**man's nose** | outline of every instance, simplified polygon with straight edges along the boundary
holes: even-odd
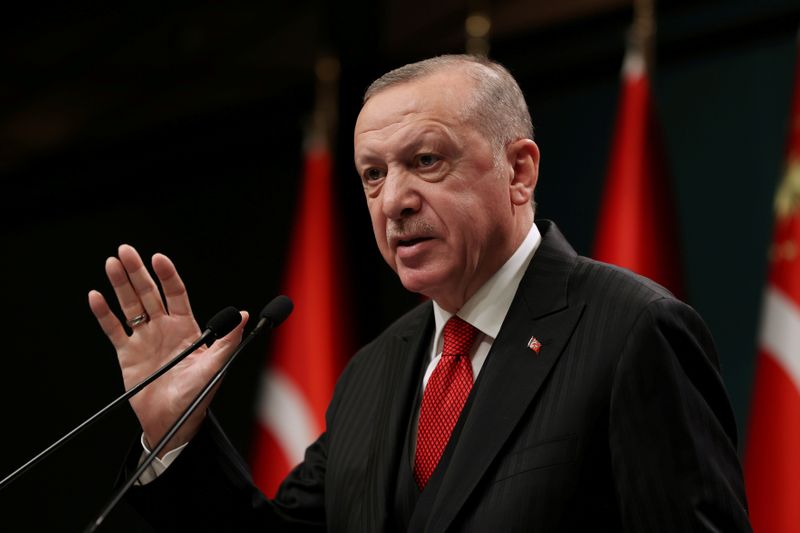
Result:
[[[383,212],[386,217],[390,219],[397,219],[409,216],[419,211],[421,204],[421,197],[419,192],[416,187],[414,177],[407,172],[399,171],[390,171],[387,175],[381,191]]]

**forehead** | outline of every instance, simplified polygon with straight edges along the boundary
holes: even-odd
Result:
[[[454,69],[396,85],[383,90],[374,95],[366,102],[359,115],[355,127],[354,140],[357,145],[360,138],[378,132],[390,133],[414,121],[436,121],[448,126],[456,126],[462,124],[471,101],[473,82],[466,74]]]

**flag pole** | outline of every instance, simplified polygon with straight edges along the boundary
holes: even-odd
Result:
[[[340,73],[340,63],[338,58],[331,54],[323,54],[318,57],[314,67],[316,81],[315,102],[308,139],[312,142],[323,142],[325,146],[332,148],[335,137],[335,130],[338,120],[338,89]]]
[[[655,0],[634,0],[634,12],[633,21],[628,37],[630,49],[640,54],[644,61],[645,74],[652,77],[654,62],[654,47],[656,27],[655,12]]]

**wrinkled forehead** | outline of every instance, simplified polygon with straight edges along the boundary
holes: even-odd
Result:
[[[356,141],[360,134],[378,130],[400,123],[409,118],[432,118],[447,124],[458,125],[466,120],[473,101],[473,80],[463,72],[453,69],[452,69],[388,87],[373,95],[363,106],[357,120],[354,133]]]

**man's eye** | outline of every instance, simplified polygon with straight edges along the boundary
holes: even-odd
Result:
[[[416,157],[417,162],[417,166],[425,168],[425,167],[429,167],[435,165],[439,160],[440,162],[440,157],[432,154],[421,154]]]
[[[384,171],[380,169],[376,168],[370,168],[363,172],[363,177],[365,181],[369,182],[378,180],[384,177]]]

